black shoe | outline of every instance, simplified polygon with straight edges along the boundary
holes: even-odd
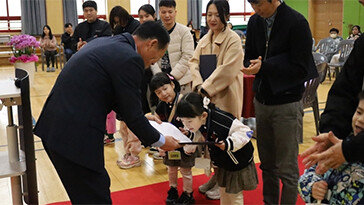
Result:
[[[177,201],[177,204],[187,205],[192,204],[194,204],[195,200],[193,196],[193,192],[192,191],[189,195],[187,192],[183,192]]]
[[[170,187],[169,191],[167,192],[168,194],[166,201],[166,203],[167,205],[174,204],[177,202],[178,197],[178,193],[177,188],[173,187]]]

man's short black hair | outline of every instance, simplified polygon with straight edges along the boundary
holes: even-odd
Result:
[[[176,8],[176,4],[175,0],[160,0],[159,4],[159,8],[163,6],[166,7],[171,7]]]
[[[85,1],[82,5],[83,10],[87,7],[93,7],[97,12],[97,3],[95,1],[91,0],[87,1]]]
[[[68,28],[69,26],[73,27],[74,26],[70,23],[66,23],[64,26],[64,28]]]
[[[133,35],[135,35],[139,37],[139,38],[143,40],[152,39],[157,39],[158,41],[158,47],[159,49],[163,49],[166,48],[166,47],[170,41],[170,38],[168,33],[164,27],[159,23],[154,21],[147,21],[139,26],[134,32]]]
[[[248,0],[248,2],[253,4],[257,4],[261,1],[263,0]],[[267,0],[268,2],[272,2],[272,0]]]
[[[339,34],[339,30],[336,28],[332,28],[330,29],[330,33],[333,32],[337,32],[335,33]]]

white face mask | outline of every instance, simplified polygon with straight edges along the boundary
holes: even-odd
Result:
[[[337,34],[332,33],[331,35],[330,33],[330,37],[334,39],[337,38]]]

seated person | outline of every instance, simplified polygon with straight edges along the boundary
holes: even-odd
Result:
[[[66,58],[67,62],[70,58],[75,52],[73,49],[72,44],[73,31],[73,27],[71,23],[66,23],[64,27],[65,29],[65,31],[63,35],[62,33],[61,40],[62,40],[61,43],[63,44],[64,48],[64,52],[66,56]]]
[[[321,201],[328,204],[363,204],[364,202],[363,195],[364,197],[364,164],[359,162],[357,163],[350,163],[346,162],[336,169],[330,169],[322,175],[315,174],[317,164],[305,170],[304,174],[299,178],[298,190],[303,200],[307,203],[315,203]],[[346,138],[349,139],[364,134],[364,92],[362,91],[359,95],[359,104],[356,111],[353,116],[352,123],[353,133]],[[329,134],[333,136],[333,132]]]
[[[336,51],[338,44],[339,46],[340,41],[344,40],[343,39],[342,37],[337,34],[339,34],[339,30],[336,28],[331,28],[330,31],[330,37],[328,38],[332,38],[334,40],[335,44],[334,47],[335,45],[335,49]]]
[[[359,25],[356,25],[352,27],[351,33],[348,38],[350,40],[355,40],[360,37],[361,34],[360,27]]]
[[[53,36],[51,29],[49,26],[50,25],[44,25],[43,28],[43,32],[40,39],[40,46],[43,50],[46,58],[47,70],[45,71],[50,72],[54,72],[55,70],[54,66],[55,64],[55,56],[57,53],[57,42],[56,37]],[[52,61],[52,67],[50,67],[50,61]]]

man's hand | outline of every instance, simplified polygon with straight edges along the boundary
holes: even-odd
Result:
[[[250,64],[251,63],[249,67],[247,68],[243,67],[242,70],[243,73],[248,75],[257,74],[261,68],[262,62],[262,57],[260,56],[259,55],[258,59],[252,60],[250,60]]]
[[[157,122],[159,124],[163,123],[162,122],[159,118],[158,116],[150,114],[146,114],[145,117],[149,120]]]
[[[316,149],[311,149],[312,147],[308,150],[301,155],[304,157],[310,155],[304,159],[303,162],[305,165],[305,167],[309,167],[317,163],[316,172],[318,174],[324,174],[328,169],[333,168],[337,168],[346,161],[343,155],[342,148],[342,140],[338,139],[331,131],[327,135],[321,134],[324,135],[320,138],[321,135],[317,136],[318,137],[316,140],[313,138],[317,143],[313,147],[316,147]]]
[[[77,50],[80,50],[83,46],[87,44],[87,42],[86,41],[82,41],[81,37],[80,39],[79,37],[79,42],[77,44]]]
[[[335,144],[326,151],[320,154],[317,154],[318,164],[316,168],[316,173],[319,174],[323,174],[328,171],[328,169],[332,168],[336,169],[340,166],[346,161],[343,155],[342,148],[342,140],[339,139],[335,137],[330,138],[330,141],[334,143]]]
[[[312,197],[316,199],[317,200],[323,200],[326,194],[328,189],[328,185],[327,182],[323,181],[317,181],[319,182],[315,182],[312,187]]]
[[[314,161],[312,157],[313,155],[321,153],[325,151],[333,145],[333,144],[329,139],[329,135],[331,135],[334,137],[335,137],[333,133],[331,132],[327,133],[323,133],[317,136],[312,137],[312,139],[317,143],[306,150],[306,151],[301,154],[301,157],[303,157],[303,163],[305,166],[305,168],[308,168],[312,166],[318,162],[316,161]]]
[[[165,136],[165,144],[162,146],[160,148],[166,151],[171,151],[179,148],[182,147],[176,139],[170,136]]]

